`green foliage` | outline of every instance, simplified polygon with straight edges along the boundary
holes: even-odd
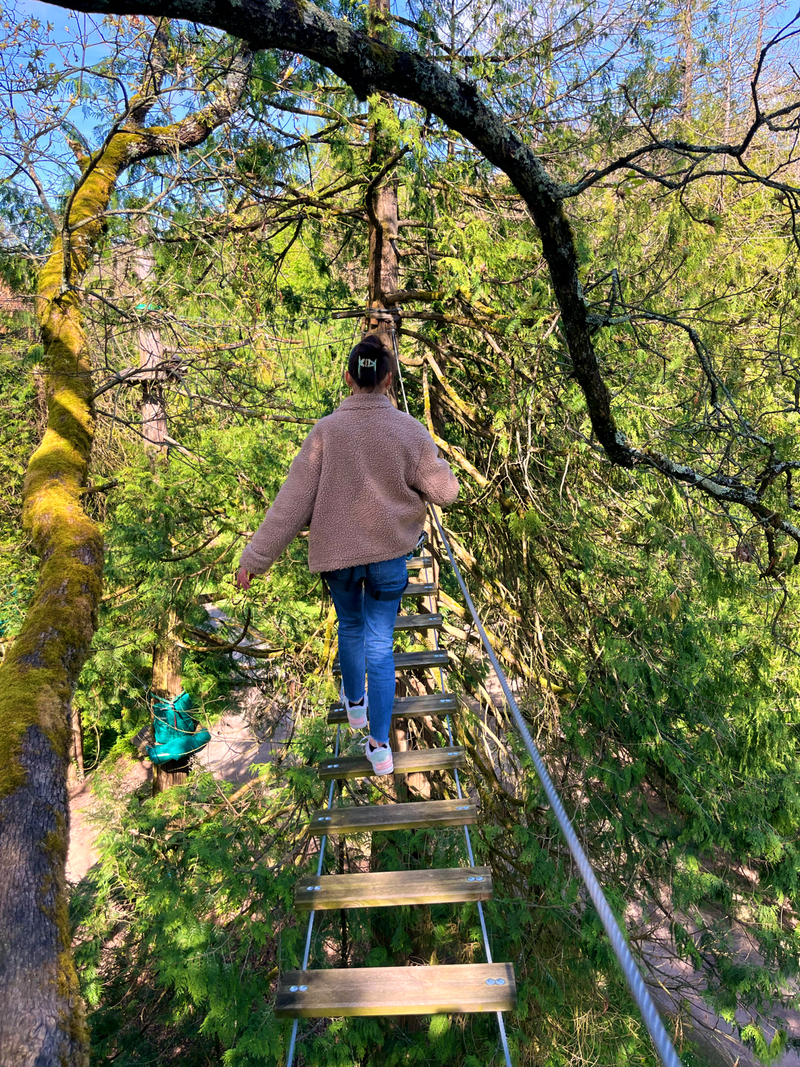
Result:
[[[304,929],[292,910],[293,881],[313,864],[302,827],[325,794],[311,766],[331,745],[320,714],[333,691],[328,610],[299,540],[246,597],[231,585],[239,551],[274,497],[311,421],[334,409],[341,394],[341,363],[359,323],[331,318],[336,309],[362,306],[368,250],[363,196],[380,163],[368,127],[380,124],[383,148],[410,147],[390,172],[399,194],[401,286],[431,292],[399,334],[411,410],[443,438],[463,489],[447,520],[470,584],[616,913],[634,924],[634,948],[670,938],[713,1010],[733,1022],[744,1007],[768,1017],[776,1000],[790,1005],[798,968],[798,584],[788,547],[768,569],[762,545],[765,528],[734,510],[707,510],[700,496],[651,473],[612,470],[597,454],[534,228],[507,181],[435,118],[377,96],[365,104],[317,64],[266,52],[258,56],[244,114],[234,128],[176,164],[143,165],[117,193],[106,246],[86,286],[86,327],[101,388],[92,482],[115,484],[86,498],[107,539],[106,584],[94,649],[75,697],[100,798],[101,862],[73,896],[78,958],[98,1063],[280,1064],[290,1028],[271,1015],[275,973],[302,958]],[[714,173],[676,195],[625,168],[569,204],[595,342],[621,429],[640,447],[734,479],[762,468],[771,451],[797,463],[797,254],[778,198],[755,182],[733,187]],[[452,687],[467,697],[455,726],[472,759],[463,783],[482,803],[475,858],[492,866],[496,896],[485,906],[495,958],[514,961],[521,1001],[507,1022],[515,1065],[655,1064],[650,1044],[495,690],[451,574],[442,572]],[[644,22],[627,42],[624,94],[603,58],[619,30],[598,33],[590,7],[542,38],[537,20],[497,18],[481,51],[444,7],[433,5],[384,31],[468,75],[538,150],[556,179],[575,180],[638,144],[628,99],[652,125],[683,134],[681,64],[665,52],[664,25]],[[255,674],[214,643],[239,636],[247,612],[268,653],[258,673],[257,727],[267,732],[288,712],[299,721],[285,751],[243,797],[202,775],[156,799],[126,795],[114,774],[149,718],[154,650],[174,635],[183,645],[182,681],[211,727]],[[301,1033],[300,1060],[306,1065],[435,1064],[463,1067],[500,1063],[494,1019],[335,1020]],[[475,909],[441,906],[318,916],[312,963],[365,965],[482,960]],[[21,475],[41,428],[33,339],[19,308],[1,322],[18,333],[2,351],[5,495],[0,513],[0,620],[13,635],[35,578],[17,527]],[[53,129],[79,142],[91,121],[103,132],[124,105],[117,80],[136,80],[143,38],[126,22],[113,61],[107,55],[91,74],[52,71],[46,46],[30,58]],[[417,832],[349,842],[328,856],[329,869],[440,867],[465,862],[461,834]],[[139,330],[154,329],[180,366],[164,386],[172,447],[167,458],[141,448],[142,385],[120,386],[111,375],[139,364]],[[19,238],[0,255],[0,277],[22,289],[54,226],[36,194],[22,192],[16,177],[1,188],[0,211]],[[168,118],[215,83],[205,64],[225,42],[211,31],[171,26]],[[765,1063],[776,1061],[786,1041],[751,1023],[739,1035]],[[711,96],[697,102],[693,119],[715,144],[721,136]],[[764,486],[765,507],[791,512],[786,475]],[[153,249],[154,272],[144,283],[125,264],[142,248]],[[230,616],[229,632],[214,631],[203,604],[213,600]],[[415,744],[441,743],[441,723],[409,728]],[[367,30],[368,6],[346,2],[338,10]],[[434,777],[432,796],[452,795],[452,781]],[[74,160],[62,152],[57,173],[75,172]],[[684,1062],[704,1062],[684,1041]],[[585,82],[586,63],[605,72]]]
[[[181,1062],[206,1063],[203,1051],[227,1050],[223,1062],[233,1064],[280,1063],[285,1034],[269,1013],[269,972],[276,960],[279,935],[289,958],[298,951],[296,934],[278,929],[273,920],[273,907],[289,899],[294,872],[275,870],[268,853],[273,836],[262,812],[244,824],[220,818],[221,788],[209,776],[163,796],[163,802],[131,807],[101,838],[102,862],[74,900],[77,919],[83,919],[86,939],[76,955],[90,1007],[95,1056],[127,1064],[145,1063],[158,1055],[165,1034],[174,1042],[189,1042],[191,1049]]]

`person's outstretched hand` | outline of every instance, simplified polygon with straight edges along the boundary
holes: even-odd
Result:
[[[248,571],[244,567],[240,567],[236,573],[235,582],[238,588],[245,590],[249,589],[251,585],[251,581],[256,575]]]

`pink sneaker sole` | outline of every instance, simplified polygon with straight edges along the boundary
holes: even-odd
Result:
[[[362,704],[352,706],[344,694],[344,688],[342,687],[340,697],[345,711],[347,715],[349,727],[353,730],[364,730],[367,726],[367,719],[368,699],[365,693]]]
[[[366,757],[373,766],[373,773],[377,775],[385,775],[393,773],[394,768],[393,763],[393,758],[391,749],[382,747],[371,750],[368,743],[366,751]]]

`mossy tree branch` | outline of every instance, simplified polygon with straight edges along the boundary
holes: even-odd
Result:
[[[104,215],[120,175],[134,163],[198,145],[233,114],[244,90],[252,62],[252,51],[243,44],[231,60],[226,81],[212,104],[169,127],[145,128],[142,123],[156,101],[159,87],[158,64],[150,55],[141,94],[133,98],[101,148],[89,158],[67,204],[63,227],[40,274],[37,309],[43,344],[48,423],[42,440],[29,462],[23,494],[24,521],[41,560],[39,582],[20,633],[0,667],[0,727],[4,741],[0,753],[0,1063],[9,1067],[31,1067],[35,1064],[76,1067],[88,1064],[88,1040],[70,948],[64,868],[68,834],[66,781],[71,739],[70,702],[94,635],[102,582],[103,542],[100,529],[82,508],[94,430],[93,388],[90,361],[83,330],[80,286],[103,231]]]

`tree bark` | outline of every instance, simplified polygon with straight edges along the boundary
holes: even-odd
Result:
[[[177,619],[174,611],[170,610],[164,621],[153,650],[153,666],[152,689],[154,695],[172,701],[182,693],[182,652],[175,638],[177,626]],[[173,760],[156,766],[153,784],[155,794],[175,785],[185,782],[188,774],[188,757],[180,760]]]
[[[143,325],[138,331],[139,367],[145,374],[142,380],[142,431],[146,448],[153,455],[167,448],[166,438],[168,431],[164,386],[165,379],[164,354],[160,331],[153,326]],[[140,308],[145,318],[150,310],[148,288],[155,276],[155,258],[150,248],[145,245],[136,251],[132,260],[132,269],[141,286],[142,301]],[[147,240],[147,225],[137,227],[143,241]]]
[[[386,310],[385,294],[399,291],[399,260],[396,243],[399,231],[397,183],[389,174],[384,173],[396,156],[397,145],[380,120],[380,108],[369,106],[370,169],[375,176],[383,175],[369,185],[365,196],[369,225],[368,303],[370,308]],[[379,38],[390,11],[390,0],[370,0],[370,22],[373,33]],[[392,322],[382,318],[370,320],[370,329],[384,336],[391,347]],[[391,107],[391,99],[383,95],[380,102],[381,107]]]
[[[68,833],[67,778],[72,747],[71,700],[94,634],[102,580],[103,540],[99,528],[83,510],[81,490],[85,484],[94,432],[91,370],[82,323],[80,286],[102,233],[105,212],[119,176],[131,163],[203,142],[214,128],[230,117],[243,91],[253,54],[244,47],[235,60],[218,102],[170,127],[140,127],[157,97],[157,87],[148,73],[143,94],[131,100],[128,111],[87,163],[66,204],[63,225],[39,277],[37,312],[42,338],[48,420],[43,440],[29,461],[23,492],[23,520],[41,560],[38,585],[20,633],[0,666],[0,935],[0,1064],[4,1067],[84,1067],[88,1062],[88,1036],[71,949],[65,874]]]
[[[83,780],[85,775],[84,758],[84,734],[81,711],[73,706],[72,711],[73,758],[75,764],[76,776],[79,781]]]
[[[85,483],[94,429],[91,372],[82,329],[79,294],[63,284],[64,274],[80,280],[88,267],[90,253],[101,233],[97,204],[105,205],[125,159],[122,152],[103,158],[72,195],[64,229],[40,275],[37,307],[45,353],[48,424],[41,444],[30,460],[24,487],[24,520],[41,559],[39,582],[21,632],[0,669],[0,721],[5,741],[0,753],[0,1062],[6,1067],[59,1064],[77,1067],[88,1063],[88,1037],[71,953],[64,871],[68,839],[67,774],[72,745],[71,698],[94,633],[102,579],[103,543],[99,527],[84,513],[79,492]]]
[[[145,379],[142,384],[142,431],[146,448],[150,450],[165,450],[167,446],[166,440],[168,429],[163,380],[158,376],[164,372],[154,370],[162,367],[164,356],[159,331],[151,328],[143,328],[138,331],[140,354],[140,368],[152,373],[152,377]]]
[[[168,429],[165,383],[164,354],[160,331],[153,326],[143,326],[138,330],[139,366],[144,372],[141,409],[143,438],[150,457],[154,478],[166,472],[169,462],[167,439]],[[171,608],[164,618],[153,650],[152,689],[154,696],[173,701],[182,691],[182,652],[176,640],[177,618]],[[132,262],[133,271],[140,284],[141,308],[145,317],[149,311],[150,286],[155,277],[155,257],[146,243],[134,256]],[[175,785],[185,782],[188,774],[188,757],[156,765],[153,780],[153,793],[159,793]],[[147,239],[147,225],[138,227],[141,238]]]
[[[690,124],[692,117],[694,76],[695,72],[694,11],[694,0],[685,0],[677,13],[677,32],[679,47],[682,51],[682,68],[680,114],[683,123]]]

